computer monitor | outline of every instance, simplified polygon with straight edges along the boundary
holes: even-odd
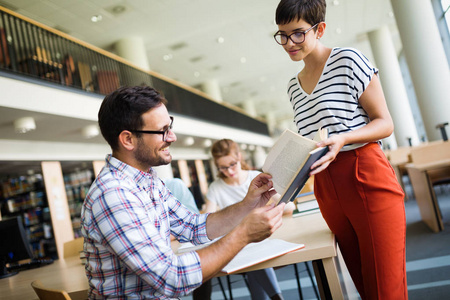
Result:
[[[9,219],[1,220],[0,223],[0,278],[8,277],[17,274],[17,272],[8,272],[6,265],[8,263],[13,263],[21,260],[34,258],[28,240],[28,238],[24,229],[21,217],[15,217]]]

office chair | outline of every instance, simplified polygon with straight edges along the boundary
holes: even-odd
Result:
[[[62,290],[53,289],[45,287],[40,280],[36,280],[31,283],[31,285],[40,300],[83,300],[87,299],[87,291],[79,291],[71,293],[67,293],[66,291]]]

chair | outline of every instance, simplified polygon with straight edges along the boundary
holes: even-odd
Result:
[[[81,251],[83,251],[83,248],[84,238],[82,237],[78,238],[77,238],[71,241],[65,242],[63,246],[63,258],[71,257],[74,256],[78,256]]]
[[[83,300],[87,299],[87,290],[83,291],[79,291],[71,293],[69,293],[63,290],[53,289],[45,287],[40,280],[36,280],[31,283],[31,285],[40,300]]]
[[[312,273],[308,264],[308,262],[304,262],[305,267],[309,277],[310,278],[313,290],[317,299],[321,299],[320,298],[317,287],[314,281]],[[293,264],[296,278],[296,281],[298,289],[300,300],[302,300],[304,299],[303,294],[301,288],[299,273],[298,267],[297,265],[299,264]]]

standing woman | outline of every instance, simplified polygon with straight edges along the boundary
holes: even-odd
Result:
[[[261,172],[251,170],[245,162],[242,154],[237,143],[229,139],[223,139],[214,143],[211,150],[214,161],[219,171],[218,177],[209,187],[206,197],[206,212],[213,212],[226,207],[242,200],[245,196],[248,190],[249,185],[253,178]],[[253,271],[246,274],[248,281],[252,300],[269,299],[283,299],[273,267],[263,270]],[[285,213],[292,213],[294,206],[292,203],[285,206]]]
[[[279,30],[274,36],[277,43],[281,45],[293,61],[304,61],[304,68],[292,78],[288,84],[288,93],[294,112],[294,121],[300,134],[311,138],[320,127],[329,129],[330,137],[317,146],[328,146],[330,151],[313,165],[311,174],[316,176],[314,190],[321,212],[329,227],[334,232],[349,271],[362,299],[407,299],[407,292],[405,258],[405,244],[406,228],[403,192],[396,179],[395,174],[380,147],[380,140],[390,135],[393,130],[393,123],[389,113],[378,77],[378,71],[359,50],[351,48],[328,48],[319,41],[326,29],[325,19],[326,5],[325,0],[281,0],[276,11],[276,21]]]

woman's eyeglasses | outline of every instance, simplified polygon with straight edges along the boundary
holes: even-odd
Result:
[[[235,162],[231,163],[228,167],[222,166],[217,168],[222,172],[225,172],[229,170],[227,169],[235,169],[236,165],[237,167],[238,162]]]
[[[298,31],[294,32],[289,35],[287,35],[283,33],[277,32],[274,36],[275,41],[279,44],[281,45],[285,45],[287,44],[289,39],[295,44],[300,44],[304,42],[305,41],[305,37],[307,33],[319,24],[319,22],[308,29],[304,31]]]

